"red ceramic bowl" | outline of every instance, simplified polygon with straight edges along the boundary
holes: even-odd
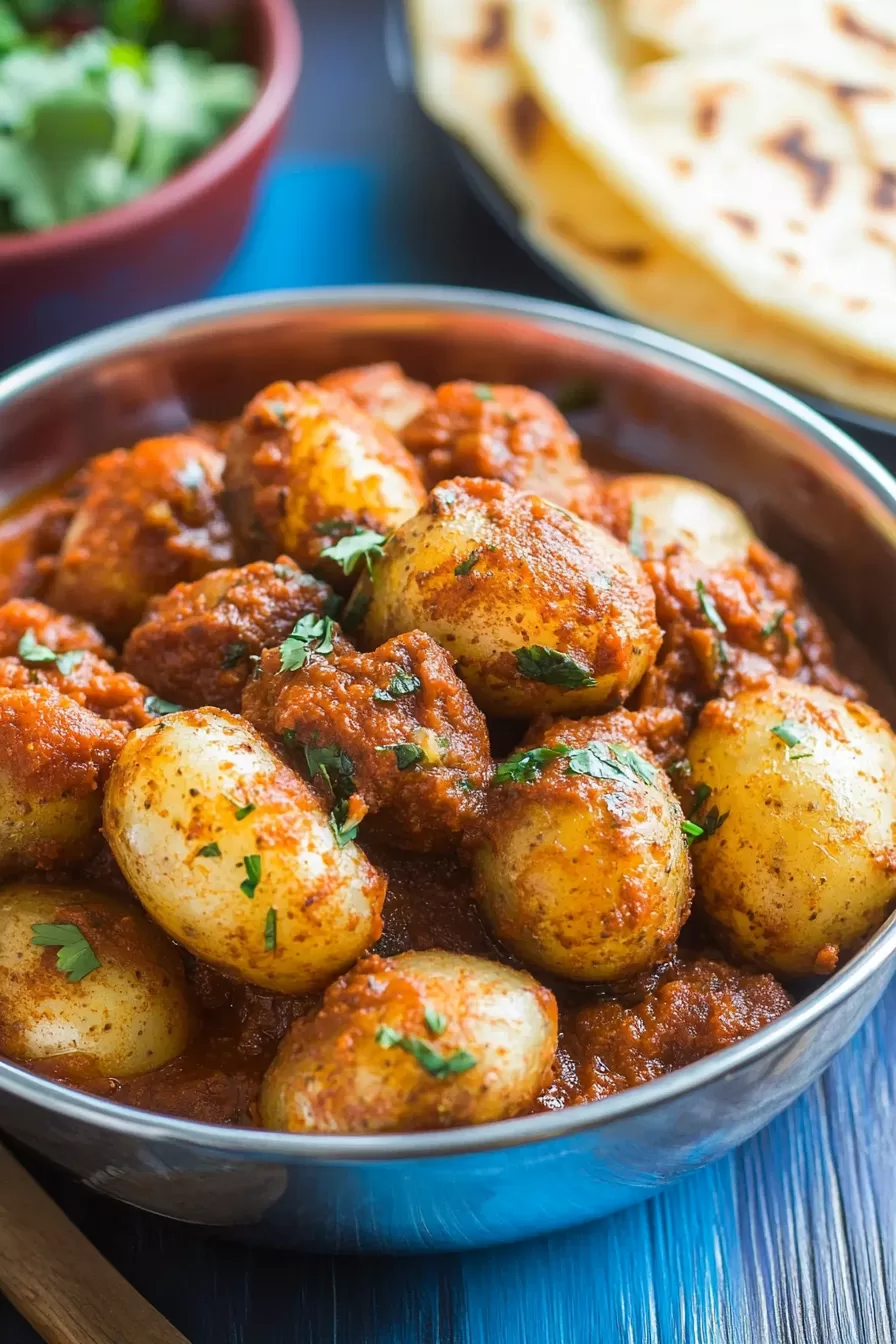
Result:
[[[260,174],[273,149],[297,86],[301,63],[300,29],[293,0],[250,0],[250,45],[262,78],[257,101],[241,121],[217,144],[170,180],[133,202],[40,233],[0,236],[0,370],[54,344],[113,321],[203,294],[223,269],[235,249],[247,224]]]

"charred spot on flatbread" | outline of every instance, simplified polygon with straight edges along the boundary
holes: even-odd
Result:
[[[745,236],[751,237],[756,234],[758,227],[756,219],[744,213],[736,211],[723,210],[719,212],[721,217],[729,222]]]
[[[873,208],[884,211],[891,211],[896,209],[896,170],[890,169],[879,169],[871,200]]]
[[[486,54],[493,54],[500,51],[506,46],[508,34],[508,18],[507,5],[503,3],[493,3],[486,7],[482,31],[477,43],[477,47],[480,52]]]
[[[805,126],[796,125],[765,142],[765,149],[789,161],[802,172],[807,182],[810,202],[815,208],[823,205],[833,186],[836,173],[836,164],[831,160],[813,153],[809,145],[810,133]]]
[[[871,44],[888,53],[896,53],[896,40],[888,34],[872,28],[856,15],[845,5],[836,5],[832,11],[835,25],[843,34]]]
[[[528,157],[534,149],[540,129],[545,120],[545,115],[539,103],[531,93],[525,90],[514,96],[507,106],[507,118],[509,131],[513,145],[522,157]]]

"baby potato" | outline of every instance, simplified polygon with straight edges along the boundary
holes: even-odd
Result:
[[[693,842],[692,853],[699,900],[721,940],[736,956],[785,975],[832,972],[890,914],[896,895],[896,737],[875,710],[817,687],[776,677],[761,688],[742,692],[729,701],[711,701],[703,710],[686,749],[690,767],[685,807],[704,833]]]
[[[375,646],[397,634],[419,629],[431,634],[457,660],[457,670],[483,711],[500,716],[532,716],[538,713],[586,713],[621,704],[652,663],[660,644],[653,592],[637,559],[609,533],[534,495],[520,493],[498,481],[456,478],[433,489],[425,509],[394,532],[373,567],[372,579],[362,579],[346,610],[346,618],[368,604],[360,631],[367,646]]]
[[[637,734],[635,717],[620,711],[598,718],[556,721],[543,732],[530,734],[520,750],[499,766],[489,793],[483,840],[474,855],[475,891],[483,912],[498,938],[524,961],[553,975],[577,981],[604,982],[627,978],[656,966],[676,939],[692,903],[690,872],[681,808],[668,780]]]
[[[0,688],[0,873],[9,874],[36,867],[42,869],[68,865],[89,858],[100,845],[101,791],[125,738],[126,726],[109,723],[49,686],[35,685],[24,688]]]
[[[160,696],[184,707],[211,705],[239,712],[242,693],[256,659],[263,651],[284,641],[302,617],[319,617],[331,611],[334,595],[325,584],[302,572],[285,556],[276,563],[258,562],[239,568],[212,571],[191,584],[179,584],[166,594],[152,600],[143,619],[130,634],[123,652],[123,665],[136,676],[146,679]]]
[[[131,735],[110,778],[104,801],[104,832],[119,866],[140,901],[166,932],[200,958],[247,982],[286,994],[318,989],[351,964],[379,935],[385,880],[353,842],[340,843],[313,788],[296,776],[247,723],[223,710],[205,709],[172,714]]]
[[[258,1103],[265,1128],[293,1132],[360,1133],[420,1131],[500,1120],[527,1111],[548,1076],[557,1042],[557,1009],[553,995],[527,974],[481,958],[437,950],[405,953],[391,959],[369,957],[328,988],[319,1011],[292,1024],[264,1078]]]
[[[84,491],[63,542],[48,599],[52,605],[91,621],[114,643],[120,643],[140,618],[149,599],[178,582],[196,579],[209,570],[233,560],[231,529],[220,507],[224,458],[204,442],[184,434],[142,441],[129,451],[117,450],[92,459],[84,471]]]
[[[404,427],[429,404],[433,396],[433,389],[426,384],[412,380],[405,374],[399,364],[389,361],[369,365],[345,368],[330,373],[319,379],[319,386],[327,390],[339,390],[347,394],[364,412],[383,423],[396,434],[400,434]]]
[[[606,524],[614,534],[644,558],[661,558],[669,547],[678,546],[709,569],[744,561],[756,536],[744,513],[732,500],[700,482],[674,476],[640,474],[617,477],[604,488],[603,497]]]
[[[339,537],[357,530],[385,533],[416,513],[426,495],[414,460],[385,424],[365,414],[343,390],[326,390],[312,382],[278,382],[267,387],[250,402],[228,439],[227,485],[235,496],[241,528],[257,531],[257,524],[276,552],[284,551],[306,569],[320,568],[320,554]],[[335,563],[325,568],[327,578],[345,587],[345,575]]]
[[[0,1053],[21,1061],[47,1060],[70,1065],[73,1071],[125,1078],[155,1070],[181,1053],[188,1042],[190,1019],[183,968],[179,955],[136,905],[86,889],[26,882],[0,889]]]

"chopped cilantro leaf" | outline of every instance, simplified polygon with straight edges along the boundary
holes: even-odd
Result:
[[[328,559],[339,565],[345,575],[349,576],[353,573],[359,562],[363,559],[369,572],[372,572],[372,561],[381,557],[386,539],[384,535],[369,529],[357,527],[354,532],[341,538],[333,544],[323,549],[320,554],[322,559]]]
[[[198,852],[199,856],[211,858],[221,856],[221,851],[217,842],[210,842],[202,847]]]
[[[414,674],[397,674],[390,679],[387,690],[377,688],[373,693],[373,700],[380,702],[392,702],[401,697],[417,693],[422,689],[422,681]]]
[[[58,969],[65,974],[69,982],[78,982],[100,967],[101,963],[82,932],[77,926],[66,923],[38,923],[31,926],[33,934],[32,945],[58,947],[56,963]]]
[[[156,716],[162,716],[183,711],[183,706],[154,695],[149,695],[144,702],[144,707],[149,714]]]
[[[238,807],[234,814],[236,821],[241,821],[251,814],[256,808],[256,804],[250,801],[243,805]]]
[[[415,767],[425,759],[425,752],[421,747],[413,743],[401,743],[376,748],[377,753],[394,752],[398,770],[403,771]]]
[[[532,645],[515,650],[514,655],[519,671],[524,678],[569,689],[589,687],[597,684],[586,668],[570,656],[548,647],[536,645]]]
[[[711,787],[705,783],[700,783],[695,790],[693,807],[690,816],[693,817],[702,807],[711,794]]]
[[[760,638],[768,638],[777,632],[785,615],[787,614],[787,607],[781,607],[760,630]]]
[[[492,781],[497,787],[510,782],[517,783],[533,782],[554,759],[570,755],[570,749],[562,744],[555,747],[539,747],[516,751],[497,767]]]
[[[441,1079],[467,1071],[475,1066],[477,1062],[474,1056],[465,1050],[456,1050],[449,1057],[440,1054],[421,1038],[400,1033],[388,1026],[382,1024],[375,1033],[375,1041],[381,1046],[388,1049],[396,1046],[412,1056],[429,1073],[436,1078]]]
[[[240,889],[247,898],[254,899],[255,891],[261,880],[261,857],[258,853],[243,856],[243,863],[247,875],[240,885]]]
[[[201,463],[194,459],[190,459],[181,471],[176,473],[176,478],[183,487],[190,490],[198,490],[206,481],[206,476]]]
[[[473,395],[482,401],[489,401],[496,400],[492,391],[486,384],[478,384],[473,387]]]
[[[291,565],[280,563],[276,563],[273,567],[273,571],[276,577],[287,582],[295,579],[299,577],[300,571],[295,567]]]
[[[447,1028],[448,1022],[445,1016],[432,1008],[428,1007],[424,1010],[424,1021],[428,1029],[434,1036],[441,1036]]]
[[[696,589],[701,609],[705,618],[712,628],[722,635],[727,632],[727,628],[717,608],[713,598],[706,588],[703,580],[697,579]]]
[[[286,427],[289,422],[289,406],[281,400],[269,399],[263,402],[263,407],[282,427]]]
[[[480,552],[475,549],[467,556],[467,558],[454,567],[454,574],[459,577],[467,575],[479,561],[481,557]]]
[[[704,833],[704,828],[700,825],[690,820],[683,820],[681,823],[681,829],[689,846],[695,839],[700,838]]]
[[[276,949],[277,943],[277,910],[273,907],[268,909],[266,916],[264,928],[264,947],[266,951],[272,951]]]
[[[349,816],[349,806],[348,799],[338,799],[330,814],[329,819],[330,828],[339,847],[343,848],[350,842],[356,839],[360,822],[351,820]]]
[[[334,623],[330,617],[316,617],[313,613],[298,619],[290,634],[279,647],[281,658],[280,672],[301,670],[311,653],[322,655],[332,652]]]
[[[304,753],[309,775],[312,780],[319,774],[323,777],[336,798],[348,798],[355,789],[354,765],[350,757],[341,749],[335,746],[316,747],[304,745]]]
[[[785,720],[780,723],[771,727],[770,731],[789,747],[797,746],[803,741],[806,734],[805,727],[790,720]]]
[[[357,587],[346,602],[342,616],[342,627],[348,633],[352,633],[359,628],[363,621],[371,604],[372,598],[371,594],[363,591],[360,587]]]
[[[62,675],[67,676],[84,659],[85,651],[75,650],[59,654],[48,647],[37,642],[34,630],[29,628],[20,640],[17,647],[18,657],[27,665],[55,664]]]
[[[634,779],[649,786],[654,784],[657,770],[635,750],[624,744],[611,744],[595,741],[582,748],[569,752],[566,774],[588,775],[595,778],[612,780],[622,778]]]

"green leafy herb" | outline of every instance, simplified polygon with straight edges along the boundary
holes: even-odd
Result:
[[[482,401],[489,401],[496,400],[492,391],[487,385],[481,384],[473,386],[473,395]]]
[[[373,692],[373,700],[380,702],[392,702],[399,698],[419,692],[422,688],[422,681],[414,674],[397,674],[391,678],[386,691],[378,688]]]
[[[33,628],[29,629],[21,638],[17,647],[18,657],[27,665],[55,664],[61,675],[67,676],[81,663],[85,656],[85,650],[74,650],[58,654],[48,647],[37,642]]]
[[[589,687],[597,684],[586,668],[570,656],[544,646],[532,645],[514,650],[514,657],[521,675],[525,678],[569,689]]]
[[[712,628],[722,635],[727,632],[727,628],[717,608],[713,598],[706,588],[703,580],[697,579],[696,589],[701,609],[705,618]]]
[[[646,558],[645,542],[643,532],[643,524],[639,505],[637,501],[632,501],[630,508],[630,518],[628,544],[629,548],[634,555],[642,561]]]
[[[701,835],[692,837],[692,842],[708,838],[717,832],[728,817],[728,811],[720,815],[718,807],[714,805],[704,815],[698,815],[711,795],[711,789],[706,783],[700,783],[695,791],[694,802],[689,817],[689,821],[698,825],[701,831]]]
[[[300,670],[305,664],[310,654],[315,653],[322,655],[332,652],[333,644],[334,621],[328,617],[316,617],[313,613],[298,619],[290,634],[279,647],[281,659],[280,672]]]
[[[558,387],[553,398],[554,404],[564,414],[571,414],[575,412],[590,409],[599,404],[601,399],[601,389],[594,380],[587,378],[574,378],[567,381]]]
[[[475,549],[468,555],[468,557],[457,565],[454,570],[454,574],[459,577],[467,575],[481,558],[479,551]]]
[[[221,662],[221,668],[227,670],[236,666],[243,658],[247,654],[248,647],[245,643],[239,642],[235,642],[227,645],[224,650]]]
[[[721,827],[727,818],[729,813],[720,814],[717,806],[714,805],[705,816],[702,817],[700,823],[703,826],[704,838],[708,838],[717,832]]]
[[[354,791],[355,784],[354,773],[354,765],[350,757],[341,749],[335,746],[316,747],[304,745],[304,753],[310,779],[314,779],[320,773],[336,798],[348,798]]]
[[[337,801],[329,817],[329,823],[331,831],[339,847],[343,848],[350,842],[356,839],[360,822],[349,820],[349,799],[343,798]]]
[[[245,804],[238,807],[234,814],[236,821],[241,821],[250,815],[256,808],[256,804],[250,801]]]
[[[77,926],[66,923],[38,923],[31,926],[33,934],[32,945],[58,947],[56,962],[57,968],[64,973],[70,982],[78,982],[102,965],[83,933]]]
[[[760,630],[760,638],[768,638],[777,632],[785,615],[787,614],[787,607],[781,607]]]
[[[497,767],[493,779],[494,785],[499,786],[510,782],[517,783],[528,783],[534,781],[552,761],[570,754],[570,749],[562,744],[555,747],[539,747],[516,751]]]
[[[376,748],[377,753],[394,752],[398,770],[402,771],[413,768],[425,759],[425,751],[419,746],[412,743],[401,743]]]
[[[206,476],[201,463],[194,459],[190,459],[181,471],[176,474],[176,478],[183,487],[190,490],[198,490],[206,481]]]
[[[169,177],[211,145],[255,101],[258,73],[247,65],[216,64],[209,52],[154,39],[165,34],[159,0],[108,0],[99,10],[113,31],[98,26],[78,33],[69,42],[61,39],[76,8],[25,0],[0,8],[0,230],[40,230],[132,200]],[[83,26],[83,11],[79,11],[74,27]],[[152,32],[152,46],[141,45]]]
[[[286,427],[289,423],[289,408],[286,403],[273,399],[268,399],[263,403],[264,407],[271,415],[282,427]]]
[[[700,825],[690,820],[683,820],[681,823],[681,829],[689,846],[695,839],[697,839],[704,835],[704,828]]]
[[[198,852],[199,856],[208,858],[221,857],[221,849],[217,842],[210,842],[202,847]]]
[[[358,527],[351,533],[321,551],[321,558],[330,560],[339,565],[345,575],[350,576],[361,561],[365,562],[368,572],[372,572],[372,563],[382,555],[386,537],[372,530]]]
[[[268,909],[266,916],[264,930],[264,947],[266,951],[272,951],[276,949],[277,943],[277,911],[273,907]]]
[[[611,779],[625,778],[641,782],[649,786],[654,784],[657,770],[635,750],[623,744],[607,744],[596,741],[583,748],[569,751],[566,773],[584,775],[602,779]]]
[[[375,1041],[384,1048],[398,1047],[413,1057],[429,1073],[436,1078],[443,1079],[455,1074],[465,1072],[474,1067],[477,1062],[474,1056],[465,1050],[456,1050],[449,1056],[441,1055],[421,1038],[400,1033],[388,1026],[382,1024],[375,1033]]]
[[[795,754],[793,749],[803,744],[809,731],[807,727],[790,720],[785,720],[770,729],[771,733],[780,739],[788,748],[788,759],[795,760],[807,758],[813,754],[811,750],[805,751]]]
[[[691,818],[701,809],[711,794],[711,787],[705,783],[700,783],[695,790],[693,806],[690,814]]]
[[[343,629],[348,633],[352,633],[359,628],[363,621],[371,604],[372,598],[371,594],[363,591],[358,587],[354,591],[346,603],[343,611],[342,620]]]
[[[183,711],[183,706],[154,695],[149,695],[144,702],[144,707],[149,714],[156,716],[162,716]]]
[[[668,774],[679,776],[686,776],[690,774],[692,768],[689,760],[685,757],[668,764],[666,768]]]
[[[276,577],[284,581],[290,581],[299,577],[300,572],[296,567],[286,564],[278,563],[273,565],[273,571]]]
[[[256,889],[261,879],[261,857],[258,853],[243,856],[243,862],[247,877],[240,883],[240,889],[247,898],[254,899]]]
[[[432,1008],[428,1007],[424,1010],[424,1020],[428,1030],[435,1036],[441,1036],[447,1028],[448,1022],[445,1016]]]

